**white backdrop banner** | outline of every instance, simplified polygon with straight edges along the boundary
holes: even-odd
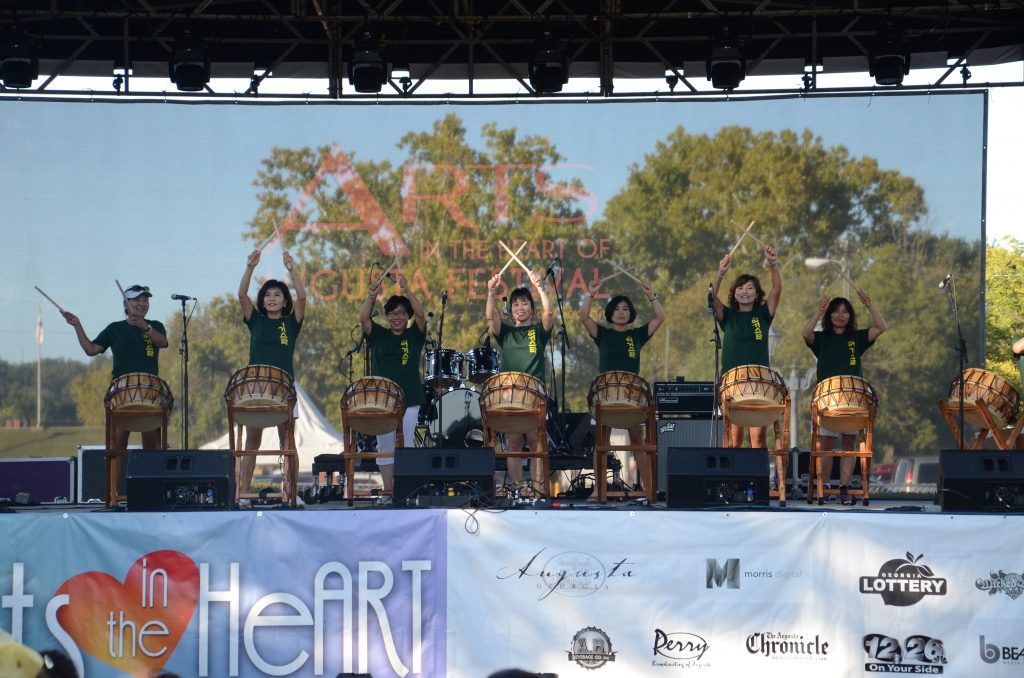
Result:
[[[84,678],[127,676],[148,678],[161,668],[186,676],[336,676],[342,672],[369,672],[376,678],[413,675],[479,678],[511,665],[566,677],[707,675],[859,676],[898,673],[962,676],[1019,676],[1024,669],[1024,526],[1021,516],[831,512],[547,511],[372,510],[367,511],[260,511],[183,514],[22,513],[0,516],[0,626],[33,648],[63,647],[77,662]]]

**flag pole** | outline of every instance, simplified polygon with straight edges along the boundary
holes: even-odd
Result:
[[[41,306],[38,310],[36,334],[37,353],[36,396],[36,429],[41,428],[41,348],[43,337]]]

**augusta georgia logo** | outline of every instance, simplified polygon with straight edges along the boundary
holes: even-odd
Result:
[[[880,594],[885,605],[898,606],[908,606],[918,603],[927,595],[947,595],[947,582],[944,578],[936,577],[930,567],[920,562],[924,554],[915,557],[908,551],[904,559],[895,559],[885,562],[880,568],[877,576],[860,576],[859,591],[864,594]]]
[[[578,631],[572,639],[571,648],[568,652],[568,660],[576,662],[580,667],[588,669],[597,669],[616,659],[609,636],[603,630],[591,626]]]
[[[1024,593],[1024,574],[1008,573],[1001,570],[997,572],[992,572],[988,578],[978,578],[975,584],[977,589],[988,592],[991,597],[999,593],[1004,593],[1012,599],[1015,600]]]
[[[940,639],[922,635],[907,636],[902,644],[897,638],[878,633],[865,635],[863,639],[863,646],[868,660],[864,667],[866,672],[883,673],[943,674],[947,659],[943,643]]]

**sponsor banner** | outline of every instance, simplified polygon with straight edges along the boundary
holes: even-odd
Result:
[[[33,648],[62,647],[79,666],[83,677],[128,676],[147,678],[162,669],[186,676],[335,676],[342,672],[371,672],[374,676],[445,675],[446,554],[443,514],[431,512],[375,512],[372,521],[355,512],[298,512],[249,511],[182,514],[58,514],[6,516],[0,526],[0,595],[0,625]]]

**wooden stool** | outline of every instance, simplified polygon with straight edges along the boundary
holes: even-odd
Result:
[[[282,502],[294,508],[297,504],[298,457],[294,435],[294,419],[292,415],[296,401],[294,395],[282,405],[265,405],[247,406],[228,401],[229,446],[233,453],[235,477],[235,499],[236,503],[243,499],[279,498]],[[262,456],[284,457],[284,464],[281,492],[271,493],[241,492],[241,462],[244,457],[252,457],[257,458]],[[284,448],[279,450],[249,450],[244,448],[244,426],[256,428],[284,428]],[[269,421],[280,421],[281,415],[285,417],[283,423],[276,424],[270,423],[263,425],[249,423],[254,417],[258,420],[261,415],[265,415]],[[240,415],[248,422],[243,424],[238,419]]]
[[[144,418],[148,419],[153,415],[145,414],[122,413],[118,414],[112,412],[108,409],[106,413],[105,432],[106,443],[104,456],[106,476],[106,508],[116,507],[120,501],[127,500],[126,495],[119,494],[118,487],[122,466],[126,461],[128,449],[117,449],[117,429],[145,433],[155,429],[147,428],[143,431],[136,423]],[[167,449],[168,443],[168,426],[169,410],[165,409],[160,414],[161,422],[158,428],[160,438],[159,449]]]
[[[113,508],[128,497],[118,494],[118,484],[128,451],[119,447],[117,436],[118,430],[145,434],[155,430],[159,431],[158,449],[167,449],[168,422],[169,414],[173,406],[173,397],[167,384],[156,375],[145,373],[127,373],[113,378],[104,398],[105,412],[105,441],[106,507]]]
[[[370,412],[350,411],[342,406],[344,446],[343,456],[345,468],[346,484],[346,495],[349,506],[353,506],[357,493],[355,489],[355,475],[357,463],[364,459],[394,458],[395,450],[388,451],[364,452],[358,450],[358,435],[381,435],[395,431],[395,448],[404,447],[403,423],[406,407],[403,400],[398,412]],[[370,491],[361,491],[358,496],[373,497]]]
[[[496,459],[505,459],[508,464],[526,458],[537,459],[540,465],[545,496],[550,497],[552,493],[549,464],[548,443],[546,425],[547,406],[545,400],[537,408],[493,411],[489,412],[485,406],[481,408],[482,423],[485,447],[494,447]],[[497,433],[504,433],[508,435],[523,435],[527,430],[537,432],[538,445],[536,450],[525,450],[518,452],[503,451],[497,443]]]
[[[739,447],[740,441],[731,441],[731,427],[734,410],[744,413],[745,417],[751,417],[764,421],[760,426],[767,426],[770,422],[774,435],[774,447],[767,449],[774,459],[776,474],[776,486],[769,491],[769,497],[778,500],[781,507],[786,506],[786,481],[789,457],[789,427],[791,400],[787,392],[779,404],[758,403],[734,403],[727,397],[722,399],[723,424],[723,446],[728,447]]]
[[[992,435],[994,443],[999,450],[1010,451],[1022,449],[1019,443],[1024,442],[1022,438],[1022,429],[1024,429],[1024,414],[1018,412],[1015,424],[1011,427],[1000,426],[1000,419],[989,403],[980,400],[975,402],[979,413],[986,422],[989,431]]]
[[[812,503],[816,497],[819,505],[823,505],[827,496],[838,495],[839,490],[833,488],[825,489],[822,474],[822,459],[828,457],[842,460],[851,457],[859,460],[861,473],[862,485],[860,490],[847,488],[850,494],[861,497],[864,507],[869,504],[869,492],[871,464],[873,453],[873,426],[875,415],[875,407],[869,407],[859,411],[849,410],[839,413],[824,410],[819,408],[817,401],[812,401],[812,429],[807,504]],[[826,427],[843,435],[857,434],[858,439],[857,448],[852,450],[821,450],[821,433],[823,419],[840,424]]]
[[[657,443],[655,421],[655,411],[653,405],[642,408],[630,408],[620,405],[606,404],[598,400],[593,405],[593,414],[595,422],[594,472],[598,503],[606,503],[608,497],[623,497],[636,496],[627,491],[607,490],[607,454],[627,450],[647,457],[647,474],[639,479],[644,489],[643,494],[651,505],[657,500]],[[644,425],[644,441],[639,444],[632,443],[617,445],[611,443],[611,433],[613,428],[621,428],[621,424],[613,426],[607,424],[608,418],[620,420],[624,417],[630,418],[631,413],[640,422],[636,425]]]

